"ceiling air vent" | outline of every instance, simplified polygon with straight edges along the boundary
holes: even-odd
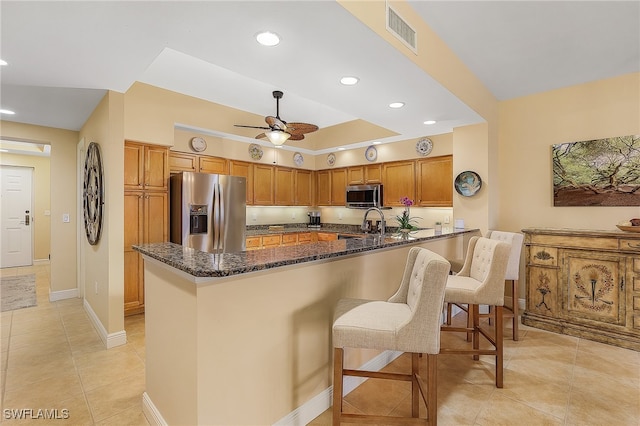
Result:
[[[392,9],[387,2],[387,13],[386,28],[415,53],[417,54],[417,39],[415,30]]]

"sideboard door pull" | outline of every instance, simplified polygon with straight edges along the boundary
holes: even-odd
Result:
[[[630,248],[639,249],[640,249],[640,244],[632,244],[629,242],[627,242],[627,243]]]
[[[620,288],[622,292],[624,289],[624,277],[622,277],[621,279]]]

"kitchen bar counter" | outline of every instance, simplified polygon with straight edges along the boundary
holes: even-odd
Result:
[[[361,238],[355,238],[333,241],[324,241],[315,243],[292,246],[285,246],[244,252],[217,254],[203,252],[172,243],[159,243],[134,246],[136,250],[145,255],[198,278],[207,277],[223,277],[318,260],[338,257],[375,250],[416,243],[430,240],[451,238],[470,233],[479,233],[477,229],[459,229],[449,232],[437,233],[432,229],[426,229],[413,232],[407,239],[388,233],[383,239],[378,235],[370,234]],[[335,232],[324,228],[321,232]],[[284,231],[267,231],[281,234]],[[296,232],[309,232],[302,229]]]

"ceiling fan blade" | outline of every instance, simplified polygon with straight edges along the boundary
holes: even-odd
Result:
[[[254,138],[257,139],[263,139],[267,138],[266,134],[264,133],[262,133],[258,135]]]
[[[301,134],[314,132],[318,130],[318,126],[312,124],[306,123],[287,123],[287,131],[292,134]]]
[[[270,129],[269,127],[259,126],[240,125],[238,125],[236,124],[235,127],[249,128],[260,129]]]
[[[290,137],[288,140],[296,141],[305,139],[303,134],[290,133],[291,136]]]

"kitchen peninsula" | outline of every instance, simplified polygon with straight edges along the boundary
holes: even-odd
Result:
[[[409,249],[415,246],[428,248],[448,258],[461,258],[468,239],[480,231],[467,229],[435,234],[434,230],[421,230],[408,239],[373,236],[235,253],[217,254],[205,253],[170,243],[149,244],[135,247],[145,259],[146,305],[146,391],[143,397],[144,410],[149,418],[165,424],[247,424],[305,423],[329,407],[332,369],[331,326],[335,302],[344,297],[387,299],[397,288]],[[366,362],[378,362],[378,368],[393,359],[393,354],[367,350],[354,351],[346,353],[345,366],[356,367]]]

